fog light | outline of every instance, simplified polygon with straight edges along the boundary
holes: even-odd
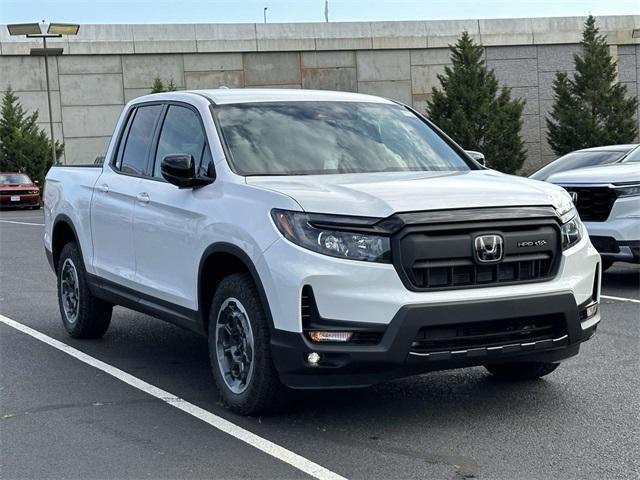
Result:
[[[590,318],[594,316],[598,313],[598,303],[594,302],[584,307],[580,312],[580,321],[583,321]]]
[[[317,365],[319,362],[321,357],[320,356],[317,352],[312,352],[307,355],[307,360],[309,364],[313,365]]]
[[[310,331],[309,334],[310,339],[315,342],[348,342],[351,338],[353,334],[352,332],[345,332],[323,331]]]

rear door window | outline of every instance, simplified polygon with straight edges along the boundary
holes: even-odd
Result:
[[[156,124],[163,107],[159,105],[146,105],[138,107],[133,115],[121,156],[117,166],[124,173],[136,175],[145,175],[149,149],[153,142],[153,136]]]

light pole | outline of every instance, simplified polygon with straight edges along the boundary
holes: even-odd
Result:
[[[266,15],[267,13],[268,7],[264,7],[263,12],[263,17],[265,25],[267,23],[267,19]]]
[[[59,38],[65,35],[75,35],[78,33],[80,26],[76,24],[50,23],[48,27],[47,33],[42,33],[39,23],[27,23],[25,24],[12,24],[7,26],[10,35],[15,36],[25,36],[28,38],[42,38],[43,42],[43,48],[30,48],[30,55],[35,56],[44,56],[45,62],[45,72],[47,96],[51,145],[52,160],[54,164],[57,162],[53,125],[49,72],[48,57],[62,55],[64,48],[47,48],[47,38]]]

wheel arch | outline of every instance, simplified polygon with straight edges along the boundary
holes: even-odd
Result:
[[[84,259],[78,235],[72,220],[65,214],[59,214],[54,221],[52,231],[52,259],[54,271],[57,272],[59,257],[62,250],[67,243],[75,242],[78,248],[84,264]]]
[[[218,242],[208,246],[204,251],[199,264],[197,289],[198,297],[198,309],[204,329],[208,332],[209,310],[216,289],[222,279],[233,273],[248,272],[251,276],[257,289],[268,320],[270,331],[274,330],[274,324],[270,306],[265,290],[255,265],[247,253],[236,245],[225,242]]]

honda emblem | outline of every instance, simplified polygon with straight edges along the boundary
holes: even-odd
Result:
[[[502,260],[504,251],[504,241],[501,235],[494,234],[482,235],[476,237],[474,241],[474,250],[476,259],[478,263],[495,263]]]

